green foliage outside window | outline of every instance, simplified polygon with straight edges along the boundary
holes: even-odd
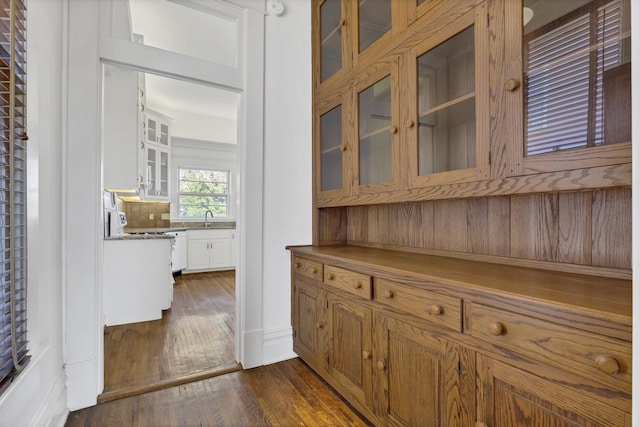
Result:
[[[229,171],[215,170],[189,169],[179,168],[179,216],[182,218],[204,218],[206,210],[210,210],[214,217],[223,218],[228,217]]]

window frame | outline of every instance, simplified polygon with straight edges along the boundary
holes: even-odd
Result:
[[[181,199],[183,195],[207,196],[216,197],[226,197],[226,216],[212,216],[212,220],[227,220],[231,218],[230,212],[231,206],[230,200],[231,198],[231,170],[228,168],[218,168],[182,166],[177,166],[177,192],[177,211],[178,221],[204,220],[206,214],[206,210],[204,211],[202,216],[194,217],[196,216],[181,216],[182,207]],[[180,191],[180,187],[181,181],[180,176],[182,170],[192,170],[212,172],[220,172],[226,174],[226,193],[212,193],[184,192]]]

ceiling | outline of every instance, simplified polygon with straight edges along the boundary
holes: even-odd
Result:
[[[236,46],[236,24],[228,19],[188,7],[175,1],[143,0],[129,0],[133,33],[143,36],[144,44],[178,52],[228,65],[235,64],[237,51]],[[238,94],[213,87],[155,75],[147,73],[145,77],[147,107],[153,110],[160,111],[167,110],[188,112],[203,116],[237,119],[237,115],[240,98]],[[205,43],[201,40],[214,40],[214,43]]]

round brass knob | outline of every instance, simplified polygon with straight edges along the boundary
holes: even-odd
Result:
[[[443,310],[442,307],[436,304],[433,304],[430,309],[432,315],[438,315],[442,314]]]
[[[378,361],[377,364],[378,369],[380,370],[384,370],[385,368],[385,363],[384,365],[383,361]]]
[[[517,89],[520,85],[520,82],[516,79],[508,79],[505,84],[505,89],[509,91],[513,91]]]
[[[367,360],[371,358],[371,353],[368,351],[364,350],[362,353],[362,355],[363,359]]]
[[[620,368],[618,361],[612,356],[598,356],[595,361],[595,366],[601,371],[610,375],[614,374],[618,372]]]
[[[505,329],[503,325],[499,322],[494,322],[489,325],[489,331],[492,335],[499,336],[504,334],[505,333]]]
[[[384,291],[384,296],[389,299],[393,298],[394,294],[392,290],[387,289],[387,290]]]
[[[397,126],[393,125],[391,126],[390,127],[390,132],[391,134],[395,134],[399,131],[398,130]]]

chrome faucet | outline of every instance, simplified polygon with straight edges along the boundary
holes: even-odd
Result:
[[[205,213],[205,217],[204,226],[206,229],[208,225],[207,220],[209,214],[210,214],[212,219],[213,219],[213,214],[211,210],[207,210]]]

